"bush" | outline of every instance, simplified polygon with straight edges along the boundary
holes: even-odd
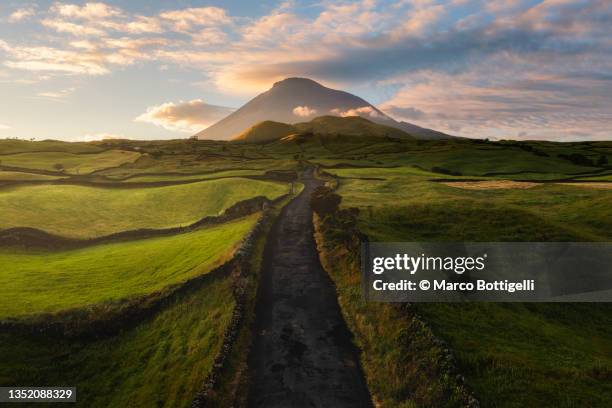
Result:
[[[327,215],[332,214],[338,211],[340,203],[342,199],[338,194],[334,193],[332,189],[328,187],[324,186],[320,186],[315,189],[311,196],[310,200],[313,211],[318,215],[323,218]]]
[[[578,153],[573,153],[568,155],[564,154],[559,154],[558,157],[569,161],[577,165],[586,166],[592,166],[594,165],[592,161],[590,159],[583,155]]]
[[[445,168],[435,166],[431,168],[431,170],[432,172],[450,175],[457,176],[461,176],[462,174],[461,172],[447,169]]]

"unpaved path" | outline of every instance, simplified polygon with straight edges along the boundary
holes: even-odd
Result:
[[[304,176],[305,190],[284,208],[271,232],[264,256],[264,268],[260,295],[257,310],[255,343],[249,361],[253,376],[249,396],[249,406],[256,407],[371,407],[371,401],[359,363],[357,351],[351,341],[351,336],[342,317],[336,298],[335,289],[332,282],[320,265],[313,236],[312,213],[309,202],[310,193],[321,183],[309,173]]]

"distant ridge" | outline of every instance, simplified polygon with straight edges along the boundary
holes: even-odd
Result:
[[[195,135],[198,139],[209,139],[228,140],[234,138],[252,127],[265,121],[271,121],[286,124],[294,124],[307,121],[313,118],[323,116],[358,116],[366,118],[373,122],[402,130],[418,138],[427,139],[438,139],[451,138],[452,136],[405,122],[399,122],[390,117],[363,99],[346,92],[328,88],[310,79],[304,78],[288,78],[274,84],[272,88],[257,96],[223,119]]]
[[[234,141],[253,143],[264,143],[271,142],[285,138],[292,135],[298,135],[306,137],[310,135],[327,136],[339,135],[346,136],[381,137],[388,137],[400,139],[415,139],[411,135],[397,128],[379,124],[358,116],[350,117],[322,116],[314,119],[308,122],[299,123],[292,125],[271,121],[263,121],[251,127],[232,139]]]

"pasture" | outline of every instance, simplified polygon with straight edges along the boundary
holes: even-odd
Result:
[[[202,228],[193,232],[164,237],[99,245],[78,249],[48,252],[17,251],[4,249],[0,251],[0,264],[4,265],[0,272],[0,318],[19,317],[43,313],[55,313],[63,310],[86,307],[103,303],[110,303],[148,294],[185,281],[208,272],[228,259],[241,240],[254,225],[258,215],[253,215],[246,218],[216,226]]]
[[[606,380],[612,371],[612,308],[607,304],[489,304],[418,304],[414,307],[438,336],[448,342],[468,383],[484,406],[507,407],[538,406],[605,406],[612,398],[612,388]],[[392,168],[352,168],[324,169],[329,173],[339,176],[337,192],[343,197],[342,206],[359,208],[358,228],[373,241],[609,241],[612,236],[612,191],[558,183],[529,184],[529,188],[508,188],[518,183],[505,183],[496,178],[480,177],[489,188],[467,189],[432,181],[438,177],[411,167]],[[382,398],[397,403],[397,393],[412,387],[400,381],[382,383],[376,379],[384,376],[388,359],[396,359],[400,345],[396,343],[398,330],[404,330],[395,323],[400,317],[386,318],[395,313],[385,306],[363,304],[354,276],[346,273],[333,273],[344,307],[354,325],[360,346],[365,350],[364,365]],[[436,354],[433,350],[420,356],[425,360]],[[394,371],[408,368],[394,365]],[[432,384],[431,393],[435,394],[436,386]],[[463,177],[448,177],[459,180]]]
[[[288,186],[282,183],[240,178],[229,178],[201,182],[160,187],[135,188],[97,187],[77,185],[59,185],[47,184],[4,187],[0,192],[0,229],[19,227],[31,227],[62,236],[76,238],[91,238],[128,230],[144,228],[166,228],[188,225],[206,216],[218,215],[236,202],[257,196],[263,196],[272,199],[288,192]]]

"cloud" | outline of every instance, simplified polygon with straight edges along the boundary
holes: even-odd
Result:
[[[4,61],[4,65],[10,68],[34,71],[60,72],[64,73],[98,75],[105,74],[109,72],[106,66],[106,61],[104,56],[96,53],[86,53],[66,50],[50,47],[41,46],[29,47],[11,46],[0,40],[0,49],[10,56]]]
[[[90,20],[111,17],[119,16],[123,14],[123,12],[120,8],[112,6],[99,2],[89,2],[81,6],[73,4],[58,3],[54,3],[50,10],[53,12],[64,17]]]
[[[610,139],[612,135],[609,125],[612,121],[612,114],[609,110],[612,100],[612,75],[549,75],[520,73],[520,65],[514,68],[497,69],[493,72],[483,67],[473,72],[456,75],[431,72],[412,77],[413,83],[404,87],[392,98],[382,105],[382,109],[401,118],[415,120],[418,125],[471,137],[485,137],[512,138],[516,135],[527,134],[532,138],[544,138],[560,140],[573,140],[583,138],[585,134],[594,139]],[[424,114],[411,117],[401,114],[415,109]],[[485,83],[481,78],[489,78]]]
[[[181,32],[189,31],[197,26],[217,26],[231,23],[232,20],[224,9],[217,7],[202,7],[198,8],[190,8],[179,10],[175,10],[163,12],[159,16],[160,18],[169,22],[172,24],[174,30]]]
[[[37,93],[37,96],[54,99],[62,99],[66,97],[75,91],[75,88],[66,88],[68,89],[64,89],[57,91],[46,91]]]
[[[7,125],[1,124],[0,122],[0,131],[2,130],[6,130],[11,129],[11,127]]]
[[[41,20],[41,24],[58,32],[63,33],[68,33],[77,36],[100,36],[105,34],[104,30],[87,25],[77,24],[69,22],[63,20],[47,19]]]
[[[359,107],[360,108],[351,109],[343,111],[343,110],[337,108],[332,110],[331,113],[335,115],[343,117],[358,116],[369,118],[379,118],[383,116],[373,108],[369,106]]]
[[[295,116],[302,117],[307,117],[314,116],[317,112],[317,110],[309,107],[307,106],[296,106],[292,111]]]
[[[413,120],[414,119],[422,119],[427,115],[422,111],[411,106],[402,107],[388,104],[382,109],[387,113],[394,117],[401,119]]]
[[[22,21],[27,20],[36,14],[36,8],[32,6],[21,8],[20,8],[14,11],[9,15],[8,20],[10,23],[14,23]]]
[[[231,113],[234,109],[226,107],[211,105],[206,103],[200,99],[197,99],[185,102],[182,101],[177,103],[170,102],[147,108],[146,112],[137,117],[135,120],[141,122],[150,123],[168,130],[193,133],[201,130],[207,127]]]

